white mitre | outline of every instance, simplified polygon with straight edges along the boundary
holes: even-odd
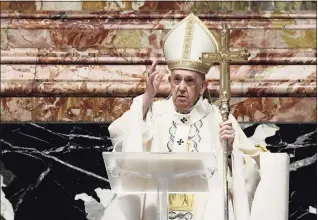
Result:
[[[165,58],[167,62],[168,67],[170,71],[174,69],[184,69],[191,70],[199,72],[203,74],[207,74],[211,66],[205,64],[201,62],[200,58],[203,52],[211,53],[215,53],[219,52],[218,44],[214,36],[199,18],[192,14],[190,14],[185,18],[173,27],[168,33],[163,40],[163,50]]]

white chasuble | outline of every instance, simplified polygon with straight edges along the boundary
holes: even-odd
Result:
[[[131,109],[109,126],[110,135],[114,146],[114,151],[133,152],[151,151],[152,152],[210,152],[214,153],[218,169],[214,172],[213,176],[209,180],[209,193],[183,194],[174,194],[169,196],[169,219],[206,220],[224,220],[223,201],[223,169],[222,167],[223,161],[221,144],[219,140],[219,125],[221,121],[221,116],[217,107],[208,103],[207,100],[199,99],[189,114],[181,114],[176,112],[171,98],[167,100],[159,101],[154,102],[147,114],[145,122],[142,117],[142,95],[134,99]],[[260,179],[257,166],[253,157],[257,157],[260,151],[252,145],[232,115],[230,115],[230,119],[235,130],[236,134],[233,146],[232,159],[232,172],[228,171],[228,179],[230,192],[229,211],[230,220],[239,220],[249,220],[250,206],[258,183]],[[157,204],[158,198],[156,193],[151,194],[147,194],[144,198],[141,215],[143,220],[152,220],[157,219]]]

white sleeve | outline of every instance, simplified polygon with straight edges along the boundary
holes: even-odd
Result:
[[[251,141],[247,137],[234,117],[234,116],[230,115],[229,118],[232,122],[232,125],[235,130],[235,139],[233,145],[233,151],[239,154],[243,157],[243,172],[248,199],[249,205],[251,207],[255,192],[258,185],[260,181],[260,177],[258,161],[259,154],[261,153],[260,149],[255,147]]]
[[[147,123],[143,119],[143,96],[141,95],[133,99],[133,102],[129,110],[123,114],[120,118],[117,119],[109,125],[108,130],[109,130],[110,138],[114,147],[113,151],[120,152],[124,151],[129,152],[135,151],[135,149],[129,148],[125,148],[124,140],[130,141],[132,143],[136,146],[143,145],[144,137],[148,137],[150,135],[147,135],[149,130]],[[141,138],[141,140],[138,139],[139,135]],[[140,149],[136,151],[144,151]]]
[[[112,144],[114,147],[113,151],[117,152],[121,152],[122,150],[122,146],[124,134],[124,130],[125,124],[127,124],[128,121],[129,123],[130,111],[126,111],[122,116],[111,123],[108,128]]]

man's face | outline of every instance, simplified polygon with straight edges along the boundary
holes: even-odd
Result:
[[[169,81],[171,86],[171,90],[173,102],[176,109],[176,111],[183,113],[188,113],[199,97],[201,92],[203,92],[207,85],[207,81],[204,82],[203,75],[194,71],[177,69],[179,70],[173,70],[171,76],[169,76]]]

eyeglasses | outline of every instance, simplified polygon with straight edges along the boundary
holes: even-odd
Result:
[[[195,85],[197,81],[196,80],[196,79],[190,76],[187,76],[183,78],[179,75],[175,75],[177,76],[172,76],[171,80],[174,85],[178,85],[180,84],[182,80],[189,86],[191,86]]]

